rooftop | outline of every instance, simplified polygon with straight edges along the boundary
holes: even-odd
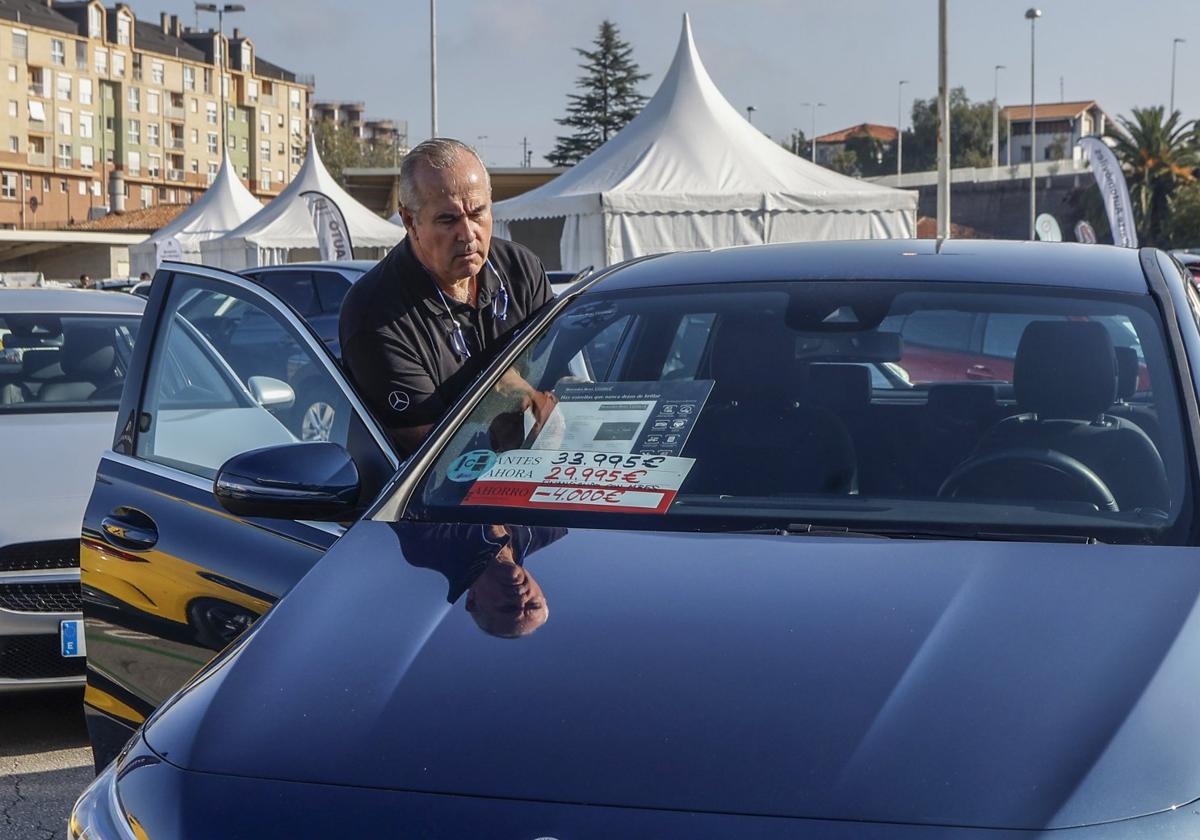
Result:
[[[853,138],[868,137],[884,142],[893,142],[897,140],[898,132],[896,127],[876,124],[864,123],[820,136],[816,138],[815,143],[841,143]]]
[[[160,204],[122,213],[112,213],[101,218],[87,221],[75,225],[70,229],[84,231],[108,231],[113,232],[152,233],[169,223],[190,206],[186,204]]]
[[[1036,118],[1041,119],[1071,119],[1090,109],[1099,107],[1095,100],[1036,104]],[[1030,105],[1019,105],[1007,106],[1002,109],[1003,116],[1010,121],[1024,121],[1030,119]]]

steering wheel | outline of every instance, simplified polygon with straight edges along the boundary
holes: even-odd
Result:
[[[1119,512],[1119,507],[1109,487],[1093,470],[1077,459],[1056,451],[1031,448],[1011,448],[971,458],[954,469],[939,488],[938,497],[962,498],[981,497],[980,488],[1011,485],[1017,476],[1023,475],[1043,486],[1066,485],[1071,488],[1072,500],[1079,500],[1094,504],[1100,511]]]

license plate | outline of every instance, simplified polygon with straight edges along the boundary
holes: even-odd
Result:
[[[60,623],[60,648],[61,654],[64,658],[77,657],[82,657],[86,655],[86,647],[82,620],[65,620]]]

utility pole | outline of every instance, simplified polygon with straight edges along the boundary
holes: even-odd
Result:
[[[937,236],[939,240],[950,239],[950,122],[948,76],[948,51],[947,0],[939,0],[938,41],[939,45],[938,58],[938,171],[937,205]]]
[[[897,187],[899,187],[902,174],[903,129],[903,103],[902,94],[903,86],[910,82],[907,80],[900,80],[898,83],[897,115],[898,113],[897,126]]]
[[[436,0],[430,0],[430,42],[431,64],[430,78],[431,84],[431,137],[438,137],[438,105],[437,82],[437,49],[436,26]]]
[[[1030,84],[1030,132],[1031,140],[1030,163],[1030,189],[1029,238],[1032,242],[1036,237],[1036,176],[1035,167],[1037,155],[1035,79],[1035,23],[1042,13],[1039,8],[1031,8],[1026,11],[1025,16],[1030,22],[1031,45],[1030,64],[1031,71]]]
[[[522,152],[522,167],[528,167],[530,155],[529,145],[527,136],[523,137],[522,144],[523,151]]]
[[[1007,67],[1003,65],[995,65],[994,72],[994,88],[992,124],[992,164],[993,170],[997,169],[999,160],[998,149],[999,134],[998,127],[999,108],[998,101],[998,86],[999,72]]]
[[[1171,82],[1170,91],[1170,109],[1168,113],[1168,119],[1175,111],[1175,91],[1176,69],[1176,58],[1177,48],[1180,43],[1186,43],[1186,39],[1180,38],[1174,38],[1172,46]]]

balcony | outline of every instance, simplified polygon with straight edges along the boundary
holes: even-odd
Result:
[[[173,182],[178,182],[182,183],[185,179],[185,174],[183,170],[179,169],[169,168],[167,171],[167,180]]]
[[[185,121],[185,109],[181,106],[176,106],[168,104],[164,106],[163,111],[165,117],[170,120],[181,121]]]
[[[34,166],[45,167],[49,167],[51,159],[49,155],[44,152],[39,153],[35,152],[29,152],[27,156],[28,164]]]
[[[185,147],[185,142],[183,137],[169,137],[167,140],[167,148],[174,150],[184,151]]]

